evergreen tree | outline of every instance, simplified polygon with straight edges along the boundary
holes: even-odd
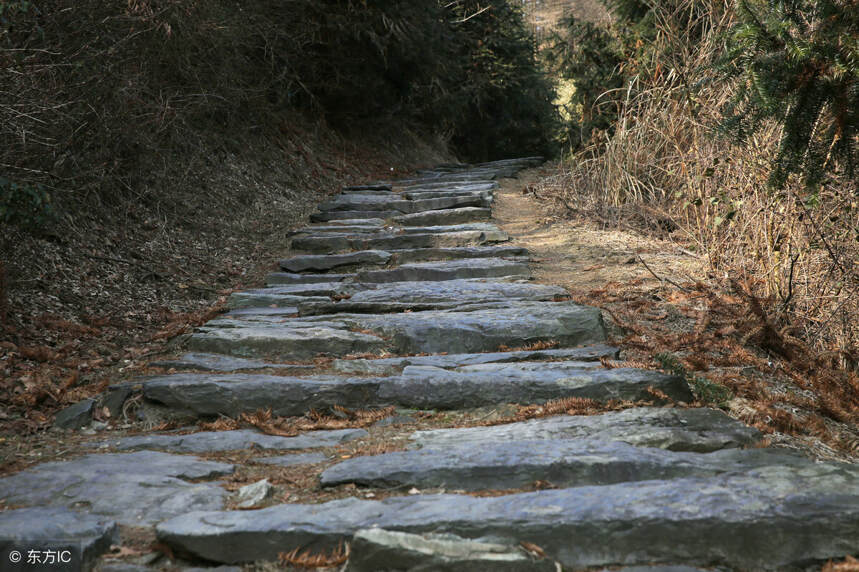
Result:
[[[726,109],[725,130],[744,140],[760,128],[764,121],[774,119],[783,126],[783,134],[770,182],[775,187],[783,186],[791,174],[800,174],[808,188],[816,188],[829,170],[841,170],[855,180],[856,147],[859,124],[859,6],[855,0],[737,0],[738,22],[730,35],[722,67],[727,76],[739,79],[738,92]]]

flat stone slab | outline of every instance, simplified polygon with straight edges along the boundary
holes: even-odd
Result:
[[[265,288],[232,293],[228,298],[227,303],[227,307],[233,310],[240,309],[272,306],[280,308],[293,308],[297,307],[299,303],[310,301],[322,302],[329,301],[329,297],[319,296],[302,296],[278,293],[275,288]]]
[[[358,531],[353,538],[346,572],[378,572],[383,570],[463,572],[482,570],[497,572],[556,572],[555,563],[547,559],[535,560],[520,547],[468,539],[449,534],[412,534],[375,528]]]
[[[427,366],[450,369],[462,366],[486,363],[503,363],[529,361],[555,361],[562,360],[597,361],[602,358],[616,359],[619,352],[618,348],[598,344],[576,348],[479,353],[397,357],[374,359],[335,359],[332,366],[335,371],[348,374],[381,375],[391,375],[399,373],[407,366]]]
[[[355,322],[385,338],[395,353],[450,353],[496,351],[502,346],[514,348],[541,342],[556,341],[561,347],[603,342],[606,336],[600,311],[570,302],[547,302],[516,301],[507,303],[501,308],[480,309],[468,312],[432,311],[358,317]]]
[[[352,274],[302,274],[287,272],[273,272],[266,276],[266,286],[283,285],[290,285],[320,283],[325,283],[340,282],[355,276]]]
[[[460,231],[413,233],[380,233],[373,235],[354,234],[350,235],[327,235],[296,237],[291,242],[291,246],[294,250],[312,254],[353,253],[349,251],[356,251],[423,248],[476,246],[508,241],[509,237],[506,232],[498,230],[458,230]],[[296,267],[287,267],[282,264],[283,269],[294,272],[303,271]],[[303,270],[322,270],[326,269],[313,267]]]
[[[329,297],[321,301],[313,297],[298,305],[300,315],[332,314],[342,312],[384,313],[411,310],[415,311],[437,309],[455,308],[459,305],[484,303],[488,301],[519,301],[526,300],[549,301],[567,295],[567,291],[560,287],[536,284],[469,280],[451,280],[447,281],[424,281],[385,283],[375,283],[366,285],[356,285],[356,290],[349,298],[334,302]]]
[[[362,282],[436,281],[520,276],[524,278],[530,277],[531,272],[527,263],[523,261],[508,260],[501,258],[475,258],[459,260],[445,260],[429,262],[405,263],[393,269],[362,271],[357,274],[357,279]]]
[[[225,371],[225,372],[270,369],[297,370],[311,370],[314,366],[308,365],[286,364],[268,362],[261,360],[254,360],[238,358],[219,354],[197,353],[187,353],[174,360],[166,360],[151,362],[150,365],[165,368],[173,368],[180,370]]]
[[[105,517],[89,514],[84,514],[62,507],[35,507],[12,510],[0,511],[0,559],[3,571],[32,570],[40,568],[28,563],[28,550],[43,552],[49,550],[70,552],[63,557],[68,559],[68,564],[62,565],[55,559],[53,565],[49,564],[44,567],[49,570],[51,566],[57,569],[89,568],[98,556],[108,551],[111,545],[119,542],[119,532],[115,522]],[[24,555],[22,560],[16,564],[12,550]]]
[[[277,558],[277,553],[296,547],[319,550],[352,538],[359,529],[378,528],[413,533],[449,533],[470,538],[492,538],[494,542],[515,545],[524,539],[541,547],[548,557],[567,567],[649,564],[720,565],[746,569],[774,569],[853,554],[859,534],[859,468],[850,465],[809,463],[801,467],[768,466],[743,472],[704,477],[622,483],[488,497],[457,495],[418,495],[371,501],[352,498],[314,505],[281,505],[257,511],[199,512],[183,515],[157,525],[157,538],[177,551],[216,562],[238,563]]]
[[[320,355],[344,356],[354,354],[390,352],[395,354],[446,353],[497,351],[502,345],[511,348],[528,346],[540,342],[556,342],[561,348],[604,342],[606,335],[600,311],[568,302],[511,301],[490,303],[464,311],[440,310],[393,314],[343,314],[286,319],[277,317],[249,316],[242,319],[221,318],[209,322],[189,338],[188,347],[193,351],[222,353],[244,357],[269,357],[286,361],[311,359]]]
[[[143,382],[143,390],[145,398],[180,411],[200,416],[226,415],[234,417],[241,413],[271,408],[273,414],[280,416],[301,416],[311,409],[324,410],[336,405],[348,407],[362,407],[377,400],[379,380],[370,378],[348,378],[332,376],[295,377],[243,374],[214,375],[210,374],[177,374],[152,378]],[[279,441],[284,448],[291,449],[296,441]]]
[[[603,370],[598,362],[530,362],[524,363],[475,365],[449,370],[427,366],[407,366],[401,375],[380,387],[379,398],[384,401],[392,401],[418,408],[439,408],[444,409],[473,408],[502,403],[542,403],[549,400],[567,397],[589,398],[600,401],[615,399],[632,401],[654,397],[647,390],[653,388],[678,401],[693,401],[692,394],[683,378],[654,371],[626,368]]]
[[[188,348],[195,351],[220,353],[243,357],[264,357],[287,360],[309,360],[322,355],[342,356],[352,354],[379,353],[389,346],[386,341],[378,336],[349,330],[348,326],[341,323],[329,324],[313,324],[301,323],[291,326],[292,320],[279,323],[265,320],[261,316],[257,321],[249,320],[235,321],[235,327],[223,327],[231,323],[227,320],[212,321],[192,335],[188,342]]]
[[[263,450],[289,450],[328,447],[367,436],[367,432],[362,429],[343,429],[341,430],[326,430],[310,432],[294,437],[285,437],[265,434],[252,430],[206,431],[181,435],[171,434],[151,434],[106,440],[96,445],[107,446],[120,450],[154,449],[180,453],[204,453],[256,448]]]
[[[464,223],[481,220],[487,220],[491,218],[491,209],[480,207],[463,207],[465,208],[434,210],[427,211],[395,217],[391,220],[395,224],[408,227],[413,226],[421,226],[447,224],[455,224]]]
[[[329,211],[316,213],[312,213],[309,218],[311,222],[324,222],[328,223],[340,220],[353,222],[357,220],[371,220],[386,219],[402,215],[402,211],[392,210],[381,211],[365,210],[352,210],[348,211]]]
[[[453,260],[483,258],[500,258],[523,259],[528,255],[527,249],[520,247],[505,245],[489,246],[409,249],[391,249],[392,258],[390,263],[396,265],[409,263],[442,260]],[[525,260],[517,260],[521,263]]]
[[[201,460],[195,457],[150,451],[132,453],[108,454],[93,454],[68,461],[44,463],[4,478],[0,479],[0,498],[4,498],[9,505],[83,507],[92,514],[111,517],[119,523],[134,526],[152,525],[167,518],[197,510],[218,510],[223,507],[227,492],[216,483],[190,483],[185,480],[207,479],[232,474],[234,465]]]
[[[289,272],[325,271],[346,266],[375,265],[383,265],[391,258],[391,254],[385,251],[377,250],[354,252],[344,254],[310,255],[297,256],[280,261],[280,267]]]
[[[435,449],[456,446],[467,443],[473,445],[494,442],[551,439],[597,439],[622,442],[641,447],[656,447],[673,451],[685,451],[703,453],[752,445],[760,441],[762,435],[756,429],[746,426],[717,409],[695,408],[688,409],[644,407],[587,416],[563,415],[486,427],[418,431],[410,437],[415,446]]]
[[[478,207],[485,206],[483,197],[470,195],[464,196],[448,196],[411,200],[406,199],[399,195],[353,194],[353,193],[339,195],[332,200],[319,205],[318,209],[323,212],[335,211],[344,212],[379,212],[396,211],[402,214],[416,213],[433,210],[458,208],[463,207]],[[377,218],[389,218],[379,216]]]
[[[329,460],[328,456],[322,453],[302,453],[298,454],[284,455],[252,459],[255,463],[274,465],[285,467],[310,464],[315,464],[325,462]]]
[[[445,233],[465,231],[472,231],[476,230],[490,232],[500,232],[499,227],[493,223],[483,222],[470,222],[466,223],[442,225],[418,226],[411,226],[402,228],[400,232],[407,234]]]
[[[597,440],[546,439],[526,441],[498,441],[482,443],[479,447],[466,443],[435,449],[424,449],[350,458],[326,469],[320,476],[321,486],[335,486],[350,483],[371,487],[390,488],[402,487],[441,488],[460,490],[515,489],[543,480],[557,487],[612,484],[623,482],[710,476],[728,472],[744,472],[754,468],[773,465],[802,467],[811,463],[807,458],[783,450],[769,449],[730,449],[704,454],[639,447],[620,442]]]

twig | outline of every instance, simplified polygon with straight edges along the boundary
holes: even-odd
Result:
[[[672,280],[668,278],[663,278],[657,275],[647,264],[640,255],[637,255],[638,260],[642,263],[645,268],[658,280],[662,282],[667,282],[680,289],[684,291],[689,292],[690,290],[678,284]]]

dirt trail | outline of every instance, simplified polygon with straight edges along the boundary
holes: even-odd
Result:
[[[548,206],[534,196],[530,188],[533,183],[546,176],[548,172],[546,166],[522,172],[517,179],[501,180],[493,210],[493,216],[499,225],[511,235],[513,244],[527,248],[533,255],[532,267],[536,281],[563,286],[575,295],[585,295],[591,290],[605,287],[610,282],[630,283],[639,280],[654,285],[660,283],[652,274],[674,281],[694,281],[704,275],[704,266],[700,260],[683,253],[673,243],[648,238],[617,230],[604,230],[558,218],[552,215]],[[648,265],[653,274],[640,262],[639,257]]]

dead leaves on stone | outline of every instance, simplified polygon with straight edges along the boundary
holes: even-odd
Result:
[[[343,565],[348,559],[350,552],[350,545],[341,541],[337,548],[328,553],[324,551],[315,553],[310,550],[301,551],[301,548],[297,548],[289,552],[282,552],[278,554],[278,559],[281,564],[298,568],[314,569],[319,568],[326,568]]]
[[[356,428],[361,428],[369,426],[377,421],[393,415],[396,408],[392,406],[376,409],[360,410],[352,410],[335,404],[329,413],[325,413],[312,409],[302,417],[278,417],[274,416],[271,409],[261,409],[251,413],[243,413],[237,418],[222,417],[212,422],[203,422],[199,424],[200,430],[213,431],[222,431],[239,429],[247,426],[251,426],[266,434],[287,437],[293,437],[305,431]]]

